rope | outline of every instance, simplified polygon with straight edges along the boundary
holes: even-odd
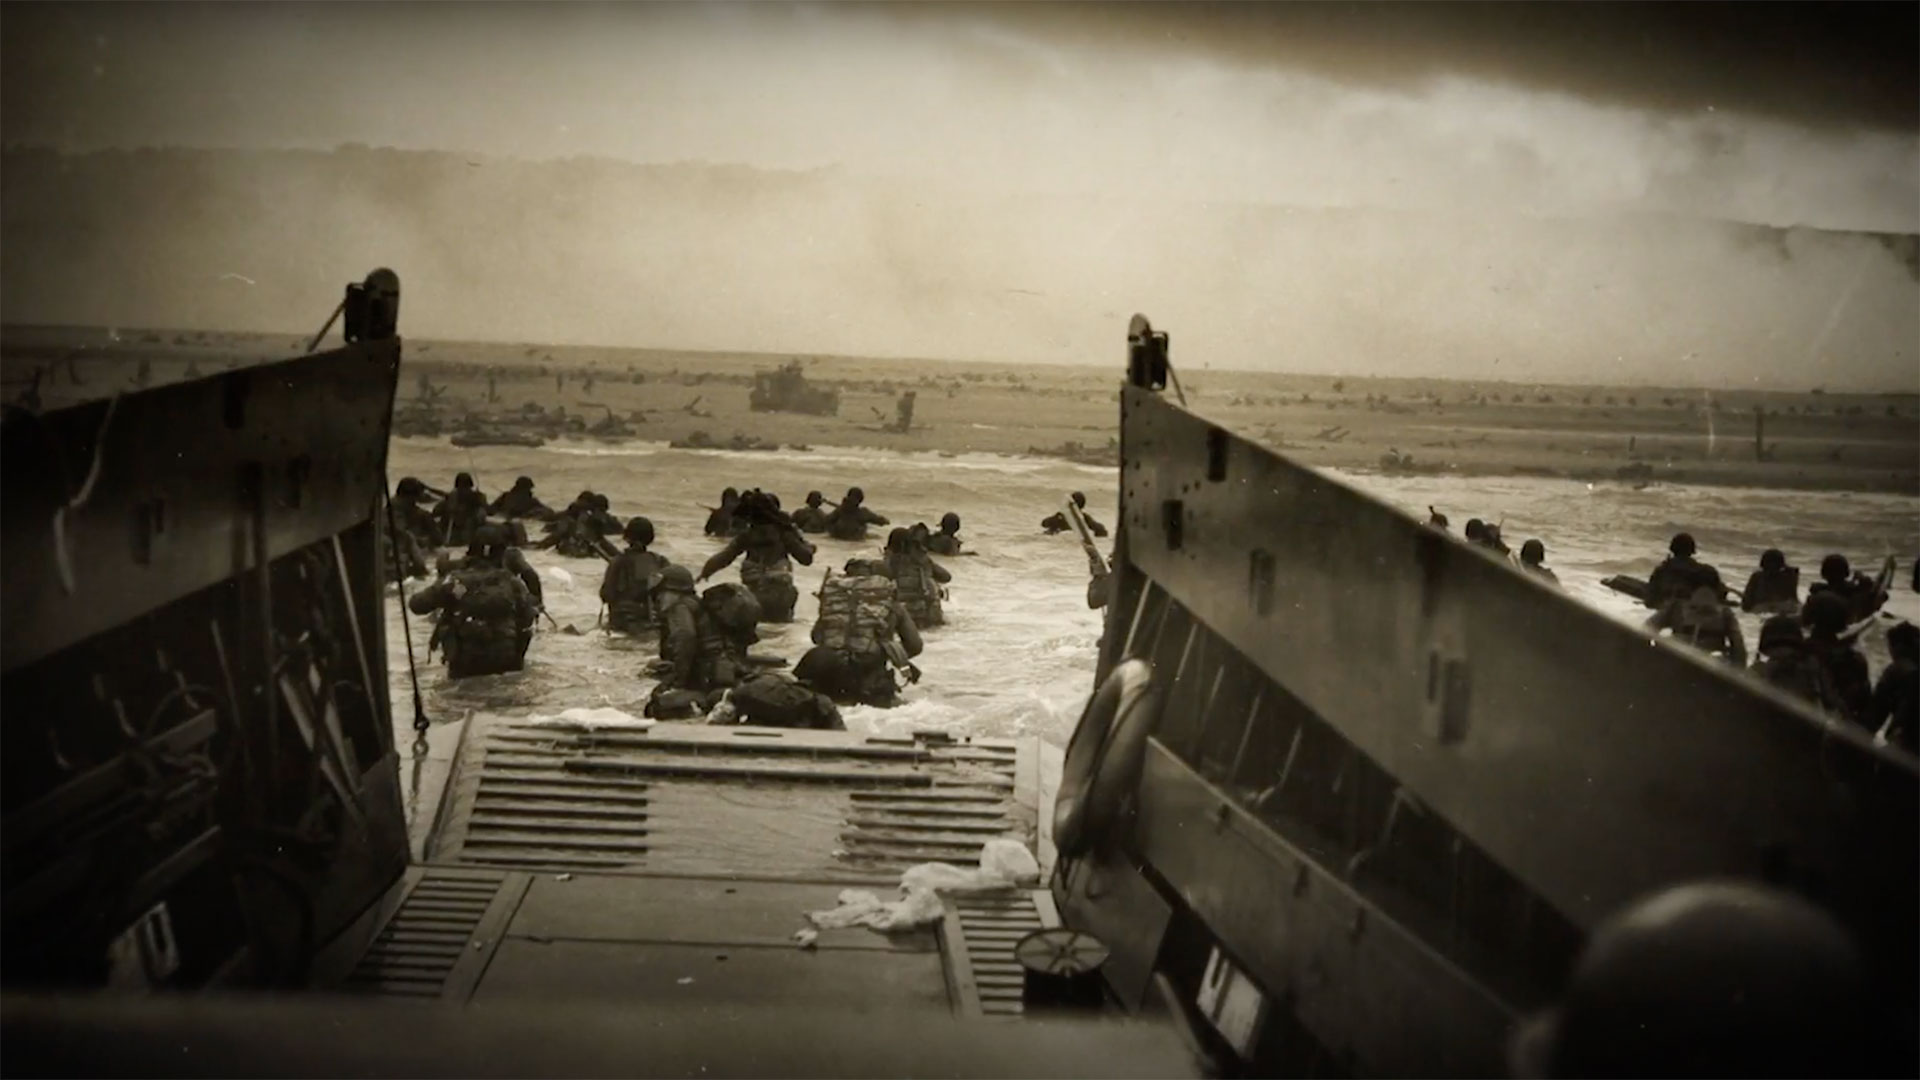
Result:
[[[78,491],[56,511],[52,521],[56,567],[63,591],[69,595],[74,594],[75,584],[70,554],[67,549],[65,525],[67,514],[79,512],[87,503],[102,471],[105,439],[121,396],[117,393],[109,401],[106,412],[96,435],[90,468]]]
[[[417,757],[424,753],[425,734],[432,724],[426,714],[419,684],[416,661],[413,649],[410,624],[403,581],[396,579],[396,587],[407,654],[414,709],[413,727],[418,736],[414,748]],[[391,535],[398,535],[397,523],[389,495],[383,488],[383,499]]]
[[[1187,408],[1187,402],[1177,374],[1170,360],[1166,361],[1166,369],[1182,408]]]

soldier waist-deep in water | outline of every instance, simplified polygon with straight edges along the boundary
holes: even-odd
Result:
[[[882,519],[866,509],[858,488],[837,508],[812,491],[802,509],[788,520],[770,493],[730,491],[720,527],[729,535],[727,546],[701,563],[700,582],[737,562],[767,624],[792,619],[799,591],[792,581],[792,562],[810,566],[814,548],[799,536],[799,525],[830,530],[837,514],[847,534]],[[615,553],[601,532],[614,523],[606,496],[587,490],[559,515],[544,543],[571,557],[609,559],[600,587],[608,629],[628,636],[653,632],[661,623],[652,588],[671,561],[652,549],[651,521],[626,532],[629,550]],[[1872,688],[1849,657],[1859,655],[1846,641],[1820,633],[1791,635],[1784,623],[1767,629],[1766,646],[1754,648],[1753,675],[1861,724],[1872,714]],[[1698,589],[1675,595],[1685,585],[1709,586],[1720,581],[1718,572],[1697,559],[1691,537],[1681,533],[1639,597],[1654,609],[1649,628],[1740,665],[1746,660],[1746,640],[1731,609]],[[877,568],[892,582],[892,597],[916,635],[945,621],[943,588],[952,575],[927,557],[933,549],[958,553],[959,514],[947,511],[936,534],[923,525],[892,532]],[[897,703],[898,685],[889,674],[883,687],[875,671],[908,673],[910,666],[891,662],[876,668],[859,652],[850,677],[843,645],[806,662],[806,683],[850,703]],[[420,504],[432,490],[408,477],[395,490],[396,533],[416,535],[449,519],[444,501],[438,520]],[[1813,590],[1842,598],[1850,614],[1875,603],[1874,581],[1850,573],[1843,560],[1827,559],[1823,584]],[[1769,551],[1741,606],[1775,604],[1775,610],[1790,610],[1781,582],[1784,559]],[[1544,563],[1544,546],[1536,538],[1521,547],[1516,566],[1558,582]],[[1104,567],[1091,560],[1085,602],[1096,609],[1106,602]],[[539,609],[540,580],[517,551],[506,552]],[[532,483],[518,483],[494,505],[506,511],[538,509],[510,495],[531,496]],[[1505,550],[1491,526],[1475,518],[1473,541],[1498,553]],[[1912,727],[1882,719],[1882,738],[1905,739]],[[397,543],[395,557],[418,574],[421,562]],[[893,661],[910,659],[919,649],[908,650],[896,631]],[[477,489],[468,475],[449,492],[448,502],[459,502],[459,492]],[[1897,704],[1900,672],[1895,671],[1883,698]],[[702,688],[701,708],[711,705],[725,686]],[[1073,528],[1063,512],[1047,523]],[[1433,521],[1445,520],[1438,510],[1428,509]],[[709,630],[709,646],[722,640]],[[1080,500],[1074,510],[1087,521]],[[1805,621],[1796,613],[1794,632]]]
[[[704,581],[743,556],[741,579],[759,600],[764,618],[773,622],[791,622],[799,594],[793,580],[793,561],[810,567],[816,548],[803,539],[793,522],[781,512],[776,497],[754,490],[740,497],[731,517],[746,527],[704,564],[697,579]]]
[[[649,550],[656,536],[650,519],[636,515],[625,524],[622,534],[629,547],[609,562],[599,590],[600,599],[607,609],[606,624],[611,631],[629,635],[648,633],[657,628],[653,589],[670,563],[666,558]]]

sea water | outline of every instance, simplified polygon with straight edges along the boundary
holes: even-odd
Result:
[[[437,487],[449,486],[456,471],[471,471],[490,498],[526,474],[546,503],[563,507],[584,487],[607,495],[617,516],[646,515],[656,527],[655,551],[695,570],[722,545],[700,530],[725,487],[774,491],[791,511],[815,488],[832,500],[860,485],[868,506],[898,525],[937,522],[946,511],[959,513],[968,557],[939,559],[953,574],[945,626],[930,633],[918,664],[925,676],[893,710],[844,709],[850,729],[878,734],[930,729],[993,737],[1037,736],[1064,745],[1091,688],[1103,616],[1085,606],[1088,562],[1074,534],[1044,535],[1038,525],[1071,491],[1082,490],[1096,519],[1115,525],[1115,471],[1049,459],[837,448],[773,453],[677,450],[650,443],[559,442],[545,447],[457,449],[441,440],[396,439],[391,449],[390,478],[414,475]],[[1731,586],[1741,587],[1766,547],[1781,548],[1810,584],[1823,554],[1838,550],[1869,574],[1891,553],[1901,564],[1889,611],[1920,619],[1920,599],[1909,590],[1911,559],[1920,552],[1920,501],[1913,497],[1662,485],[1646,488],[1535,478],[1412,477],[1341,473],[1339,478],[1424,520],[1429,504],[1448,515],[1457,534],[1471,516],[1499,523],[1513,548],[1532,536],[1545,542],[1549,564],[1572,596],[1629,623],[1644,622],[1646,609],[1599,583],[1614,574],[1648,575],[1677,531],[1688,531]],[[428,619],[409,617],[426,712],[435,723],[455,721],[472,709],[514,715],[608,706],[639,713],[654,683],[641,672],[656,646],[597,631],[602,560],[563,558],[549,551],[526,553],[544,578],[547,609],[567,634],[542,621],[522,672],[450,683],[440,662],[427,662]],[[793,624],[762,626],[756,652],[797,660],[807,647],[821,575],[857,555],[877,555],[887,529],[879,528],[867,543],[819,538],[814,566],[795,568],[802,596]],[[385,618],[395,722],[403,728],[413,718],[399,607],[390,589]],[[1886,661],[1883,627],[1863,642],[1876,671]],[[1750,650],[1757,640],[1758,619],[1742,616]],[[738,563],[713,580],[737,580]]]

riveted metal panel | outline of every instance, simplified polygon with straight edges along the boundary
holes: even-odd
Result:
[[[1821,883],[1819,896],[1871,940],[1911,958],[1920,871],[1920,793],[1912,760],[1869,745],[1861,735],[1682,648],[1659,642],[1330,478],[1236,436],[1223,447],[1217,428],[1152,393],[1128,386],[1123,395],[1121,605],[1174,603],[1308,708],[1415,797],[1581,929],[1646,891],[1687,879],[1731,874]]]

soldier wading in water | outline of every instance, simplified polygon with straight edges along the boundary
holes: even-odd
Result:
[[[740,496],[732,520],[745,523],[745,531],[733,537],[722,550],[705,562],[698,580],[705,581],[744,554],[740,579],[759,601],[764,622],[791,622],[799,594],[793,582],[793,560],[810,567],[816,549],[806,541],[772,496],[754,489]]]

